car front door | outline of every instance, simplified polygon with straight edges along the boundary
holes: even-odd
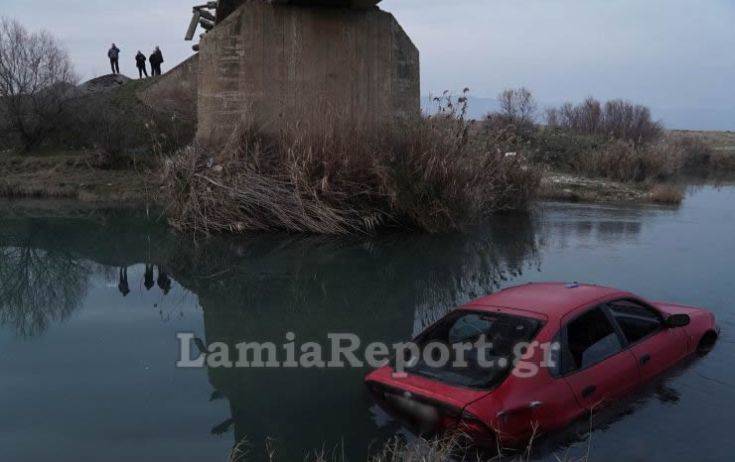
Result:
[[[665,328],[663,315],[656,309],[636,300],[630,299],[623,299],[608,303],[608,309],[623,333],[629,346],[629,350],[634,355],[639,366],[642,382],[648,381],[672,366],[686,354],[687,348],[686,334],[682,328]]]
[[[571,318],[565,325],[563,332],[561,363],[564,378],[572,389],[579,404],[588,411],[600,405],[604,405],[622,396],[638,386],[640,382],[640,378],[636,359],[631,352],[624,349],[624,340],[608,314],[603,307],[597,306]]]

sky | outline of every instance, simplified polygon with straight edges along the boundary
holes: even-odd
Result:
[[[381,8],[394,14],[421,52],[422,95],[469,87],[475,99],[492,98],[506,88],[525,86],[533,91],[541,107],[593,96],[602,100],[620,98],[651,106],[654,116],[671,128],[735,130],[735,0],[383,0]],[[15,18],[31,29],[47,29],[66,44],[79,74],[85,79],[108,72],[107,50],[113,41],[122,49],[121,72],[131,76],[136,73],[133,58],[139,48],[149,55],[155,45],[161,46],[166,60],[164,70],[191,55],[191,43],[183,40],[195,0],[3,0],[0,15]]]

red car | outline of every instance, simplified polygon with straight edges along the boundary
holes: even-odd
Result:
[[[576,419],[588,416],[590,410],[617,400],[668,369],[688,355],[711,350],[719,333],[713,314],[703,309],[664,302],[649,302],[629,292],[593,285],[554,283],[535,283],[506,289],[469,303],[453,311],[427,329],[414,340],[417,350],[405,359],[404,374],[397,373],[397,359],[366,376],[366,384],[381,407],[424,435],[458,429],[481,445],[519,445],[536,435],[565,427]],[[452,349],[452,360],[457,359],[456,346],[473,342],[482,336],[491,347],[483,347],[481,363],[479,347],[464,351],[464,363],[435,361],[442,344]]]

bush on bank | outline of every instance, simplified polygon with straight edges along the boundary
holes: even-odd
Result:
[[[547,109],[542,119],[546,124],[538,124],[533,97],[527,89],[507,90],[499,95],[500,110],[487,115],[480,133],[486,138],[500,140],[507,150],[524,149],[533,163],[551,169],[589,177],[604,178],[623,182],[648,183],[668,180],[679,175],[718,172],[735,172],[735,157],[715,151],[709,144],[694,136],[673,136],[667,133],[659,122],[653,120],[648,107],[621,100],[603,102],[590,98],[579,104],[566,103],[558,107]]]
[[[519,156],[509,156],[492,144],[469,135],[471,123],[465,120],[463,110],[452,110],[439,116],[400,121],[380,128],[368,129],[343,123],[335,116],[317,126],[287,124],[276,131],[264,131],[255,123],[245,121],[222,152],[212,153],[196,147],[187,148],[164,165],[163,181],[169,204],[168,214],[171,224],[179,230],[209,233],[276,230],[326,234],[370,233],[383,228],[409,228],[433,233],[458,229],[481,220],[492,212],[526,208],[538,188],[541,176]]]

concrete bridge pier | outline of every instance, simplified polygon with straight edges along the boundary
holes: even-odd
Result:
[[[223,145],[245,115],[251,117],[267,127],[276,127],[291,116],[310,123],[323,119],[327,110],[338,113],[340,117],[361,124],[376,124],[390,118],[417,116],[420,111],[420,85],[419,52],[393,16],[374,6],[380,0],[319,0],[312,2],[304,0],[249,0],[235,0],[221,3],[217,11],[217,25],[201,39],[199,57],[198,108],[198,142],[213,148]]]

